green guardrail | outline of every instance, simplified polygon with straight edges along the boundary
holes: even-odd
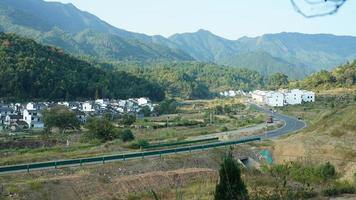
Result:
[[[100,163],[100,162],[104,163],[107,161],[116,161],[135,158],[143,158],[146,156],[161,156],[166,154],[170,154],[182,152],[188,152],[213,148],[218,147],[233,145],[262,140],[260,137],[255,137],[253,138],[245,139],[233,141],[220,142],[190,146],[180,147],[168,149],[149,151],[131,153],[125,154],[111,155],[95,157],[83,158],[79,159],[61,160],[55,161],[43,162],[24,164],[4,166],[0,166],[0,173],[12,172],[19,171],[26,171],[28,172],[33,169],[41,169],[62,167],[69,166],[78,165],[82,166],[83,164],[94,163]]]
[[[151,144],[143,148],[146,148],[144,149],[157,148],[173,146],[184,145],[189,144],[193,144],[205,142],[210,142],[217,141],[220,139],[217,137],[213,137],[215,138],[210,138],[197,140],[185,141],[180,141],[168,143],[163,143]]]

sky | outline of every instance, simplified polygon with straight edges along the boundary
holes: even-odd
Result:
[[[351,35],[356,36],[356,0],[350,0],[334,15],[315,18],[305,18],[296,12],[293,8],[289,0],[46,0],[67,3],[71,3],[81,10],[89,12],[97,16],[112,25],[125,30],[153,35],[162,35],[167,37],[177,33],[190,32],[194,32],[200,29],[206,29],[220,36],[230,39],[237,39],[243,36],[253,37],[268,33],[291,32],[314,33],[329,33],[337,35]]]

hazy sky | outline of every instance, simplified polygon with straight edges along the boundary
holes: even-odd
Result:
[[[356,0],[349,0],[340,10],[338,14],[319,18],[306,19],[294,11],[289,0],[46,0],[49,1],[56,1],[73,4],[80,9],[94,14],[105,21],[117,27],[131,31],[155,35],[169,36],[175,33],[190,32],[194,32],[201,28],[206,29],[218,35],[231,39],[236,39],[243,36],[258,36],[266,33],[289,32],[320,33],[331,33],[339,35],[352,35],[356,36]]]

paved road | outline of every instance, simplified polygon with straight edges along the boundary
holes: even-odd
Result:
[[[261,139],[268,138],[272,138],[291,133],[295,132],[302,129],[307,126],[304,122],[293,117],[288,116],[272,112],[267,109],[260,107],[257,108],[276,118],[285,122],[284,126],[278,129],[266,132],[258,135],[250,136],[245,137],[239,140],[233,141],[220,142],[208,144],[198,145],[193,145],[187,148],[187,147],[170,148],[161,150],[162,151],[170,151],[163,154],[166,154],[164,155],[182,152],[191,152],[204,150],[214,148],[218,146],[223,146],[230,145],[229,143],[239,144],[239,142],[236,143],[236,141],[247,140],[257,138]],[[53,167],[39,167],[35,169],[31,169],[31,171],[36,170],[40,170],[54,168]],[[15,170],[17,171],[5,172],[0,172],[0,174],[9,173],[23,172],[27,170]],[[63,167],[78,166],[78,164],[73,165],[69,164],[66,164],[58,167]],[[161,156],[161,153],[152,155],[148,156],[144,156],[146,157]],[[126,160],[121,158],[113,159],[110,161]],[[131,159],[138,159],[142,157],[139,155]],[[92,162],[89,164],[96,164],[101,162]],[[28,163],[31,164],[39,164],[37,163]],[[143,153],[150,153],[148,152],[140,152]],[[82,159],[88,159],[87,157]],[[103,159],[102,163],[105,163]],[[0,168],[3,167],[5,166],[0,166]],[[246,142],[241,142],[242,144]],[[139,153],[138,151],[134,153]],[[204,146],[204,148],[200,147]],[[23,164],[26,165],[28,164]]]
[[[284,121],[284,126],[281,127],[281,128],[270,131],[260,134],[256,136],[252,136],[252,137],[271,138],[277,137],[291,133],[297,132],[298,131],[306,127],[306,123],[305,122],[294,117],[289,116],[273,112],[268,109],[260,107],[256,105],[252,105],[254,106],[258,107],[256,108],[270,115],[279,120]]]

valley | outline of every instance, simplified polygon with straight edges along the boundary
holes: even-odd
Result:
[[[252,0],[244,2],[231,1],[219,2],[198,0],[194,1],[131,1],[29,0],[0,0],[0,200],[39,200],[43,199],[66,200],[82,199],[159,200],[283,200],[288,199],[343,200],[356,199],[356,37],[353,23],[355,2],[345,0],[323,1],[292,1],[269,2]]]

